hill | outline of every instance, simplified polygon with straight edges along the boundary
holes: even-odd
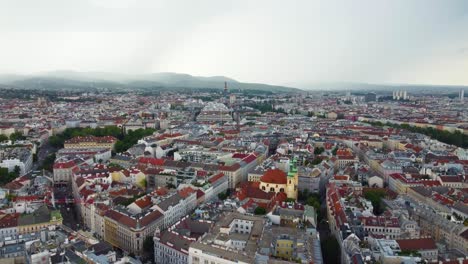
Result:
[[[225,82],[228,83],[229,89],[234,91],[239,90],[252,90],[276,93],[297,93],[303,91],[296,88],[256,83],[245,83],[223,76],[203,77],[177,73],[160,73],[133,75],[98,72],[57,71],[28,76],[12,75],[0,75],[0,84],[7,85],[12,88],[23,89],[62,90],[84,91],[89,90],[108,90],[112,91],[133,90],[137,91],[160,90],[182,90],[193,89],[197,90],[210,89],[218,89],[223,90]]]

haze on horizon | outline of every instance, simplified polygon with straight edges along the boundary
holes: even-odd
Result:
[[[109,72],[140,74],[155,72],[177,72],[203,76],[223,75],[245,82],[296,85],[318,82],[351,82],[468,85],[468,1],[402,0],[315,1],[311,0],[284,1],[278,0],[244,0],[232,1],[208,0],[192,1],[170,0],[165,1],[135,0],[40,0],[0,0],[0,74],[25,74],[61,70]]]

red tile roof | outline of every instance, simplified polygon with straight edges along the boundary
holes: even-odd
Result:
[[[217,181],[223,177],[224,177],[224,173],[219,173],[211,177],[208,181],[212,184]]]
[[[287,182],[287,176],[285,172],[279,169],[269,169],[271,170],[267,170],[263,176],[261,176],[260,181],[262,182],[276,184],[286,184]]]
[[[163,166],[165,162],[165,160],[164,159],[160,159],[148,157],[140,157],[138,161],[139,164],[143,164],[157,166]]]
[[[18,213],[14,213],[12,214],[6,214],[0,215],[0,229],[3,228],[7,228],[14,227],[18,226],[18,221],[19,215]]]
[[[53,168],[56,169],[67,169],[72,168],[76,165],[74,161],[72,160],[65,162],[60,162],[54,163]]]
[[[434,239],[430,238],[421,238],[419,239],[414,239],[396,240],[396,241],[399,245],[402,251],[403,250],[436,250],[437,248]]]
[[[195,192],[195,190],[190,187],[186,187],[178,191],[179,195],[184,198],[188,197],[191,193]]]
[[[152,205],[151,198],[149,196],[145,196],[141,198],[136,200],[134,203],[139,207],[142,209],[146,208]]]

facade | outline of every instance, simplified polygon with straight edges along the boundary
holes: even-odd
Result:
[[[155,204],[155,209],[159,211],[163,216],[163,223],[162,228],[167,228],[175,223],[192,211],[196,206],[196,194],[194,191],[184,198],[179,195],[179,193],[171,193],[164,197],[158,198]]]
[[[288,198],[297,199],[297,195],[298,189],[297,187],[298,183],[298,178],[297,171],[291,171],[287,174],[283,171],[279,169],[271,169],[266,171],[264,175],[260,179],[260,183],[259,187],[262,191],[266,192],[270,192],[279,193],[281,192],[286,194]]]
[[[298,190],[302,192],[303,191],[307,190],[309,192],[315,193],[319,192],[320,184],[320,176],[322,173],[320,169],[316,168],[312,169],[307,167],[298,167]]]
[[[106,162],[111,159],[111,149],[109,148],[76,148],[78,149],[72,148],[68,148],[66,149],[62,149],[57,152],[57,158],[64,157],[91,157],[93,161],[97,163],[101,163]]]
[[[364,98],[365,102],[373,102],[377,101],[377,97],[375,93],[367,93]]]
[[[0,167],[7,168],[9,172],[13,172],[17,165],[20,169],[20,174],[23,175],[31,171],[33,163],[33,157],[31,149],[24,147],[13,147],[15,148],[0,149]]]
[[[83,161],[78,159],[76,160],[66,160],[55,162],[53,166],[53,174],[54,184],[69,184],[71,181],[72,177],[74,173],[78,172],[79,168],[78,169],[78,165]]]
[[[19,234],[18,233],[18,224],[19,214],[4,214],[0,215],[0,240],[2,240],[7,237],[14,237]]]
[[[238,184],[241,183],[243,177],[241,168],[239,164],[237,163],[234,164],[230,166],[220,166],[219,171],[221,172],[228,177],[228,184],[230,190],[235,189]]]
[[[141,254],[143,250],[143,242],[147,236],[153,236],[154,232],[162,226],[163,222],[163,215],[157,210],[149,212],[144,215],[135,216],[123,211],[113,209],[106,212],[104,219],[104,239],[109,243],[127,252],[131,252],[137,254]]]
[[[230,113],[231,112],[224,104],[220,103],[213,102],[209,102],[202,110],[198,116],[197,117],[197,121],[202,122],[228,122],[233,121],[233,119]]]
[[[80,149],[86,148],[84,149],[95,148],[106,148],[113,149],[116,142],[117,142],[117,138],[110,136],[99,137],[91,136],[83,136],[85,137],[78,136],[66,141],[65,140],[64,147],[65,149],[69,149],[73,148]]]
[[[42,230],[43,229],[54,229],[58,226],[62,224],[62,217],[59,211],[52,210],[48,209],[46,205],[43,205],[32,214],[28,214],[20,215],[18,222],[18,234],[34,233]]]

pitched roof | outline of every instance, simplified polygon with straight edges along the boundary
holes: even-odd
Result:
[[[134,203],[140,208],[143,209],[149,207],[151,204],[152,206],[151,198],[149,196],[145,196],[141,198],[136,200]]]
[[[402,250],[430,250],[437,249],[434,239],[430,238],[422,238],[418,239],[414,239],[396,240]]]
[[[260,181],[263,182],[275,184],[286,184],[287,182],[287,176],[285,172],[279,169],[269,169],[271,170],[267,170],[264,175],[260,178]]]

